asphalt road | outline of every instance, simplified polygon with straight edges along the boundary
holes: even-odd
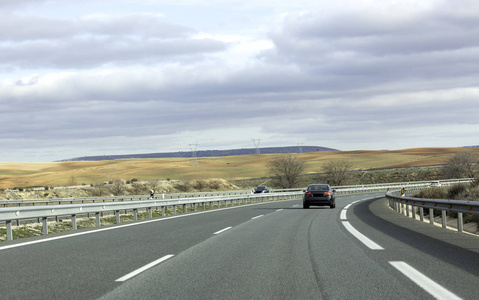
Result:
[[[454,232],[409,219],[390,210],[381,194],[337,195],[336,208],[316,207],[304,210],[298,200],[266,203],[198,213],[103,228],[99,230],[87,230],[0,243],[0,268],[2,275],[0,282],[0,299],[337,299],[479,299],[479,237]]]

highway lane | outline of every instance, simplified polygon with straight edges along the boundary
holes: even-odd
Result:
[[[346,214],[347,221],[357,230],[384,248],[384,250],[372,250],[347,231],[340,217],[343,208],[354,201],[373,197],[381,194],[338,195],[336,210],[325,207],[303,210],[300,201],[282,201],[153,221],[136,225],[117,226],[86,234],[8,249],[2,245],[14,245],[20,242],[0,244],[0,268],[6,276],[0,283],[1,299],[95,299],[102,296],[106,299],[174,298],[211,299],[289,299],[294,298],[319,299],[432,299],[431,294],[403,274],[391,262],[403,262],[415,268],[454,294],[467,299],[474,299],[478,277],[478,240],[469,237],[453,240],[441,229],[430,226],[414,231],[410,221],[385,208],[385,201],[361,201],[350,206]],[[158,263],[130,278],[118,281],[133,272],[154,262]],[[456,253],[467,258],[453,259]],[[42,237],[28,240],[46,240]],[[450,232],[455,236],[466,236]]]

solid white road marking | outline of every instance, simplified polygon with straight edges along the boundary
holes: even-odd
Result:
[[[372,250],[385,250],[381,246],[377,244],[362,234],[358,231],[347,221],[342,221],[343,224],[348,231],[359,240],[369,248]]]
[[[462,299],[451,292],[435,282],[429,278],[406,263],[401,261],[391,261],[389,263],[406,276],[423,289],[430,294],[435,298],[441,300],[451,300]]]
[[[277,211],[282,211],[284,209],[279,209],[275,211],[279,212]]]
[[[122,277],[116,280],[118,282],[123,282],[145,271],[162,262],[174,256],[175,255],[167,255],[163,257],[144,266]]]
[[[261,215],[251,218],[252,220],[255,219],[259,218],[264,216],[265,215]]]
[[[215,235],[218,234],[219,234],[232,228],[233,227],[228,227],[226,228],[225,228],[221,230],[214,233]]]
[[[347,213],[347,209],[343,209],[340,214],[340,218],[341,220],[345,220],[347,219],[346,214]]]

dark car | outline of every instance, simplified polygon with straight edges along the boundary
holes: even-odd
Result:
[[[254,189],[254,194],[261,193],[269,193],[269,190],[267,186],[262,185],[258,186],[258,187]]]
[[[330,208],[335,208],[335,199],[334,192],[336,191],[331,189],[330,185],[326,184],[310,184],[305,191],[303,199],[303,208],[308,208],[311,206],[330,206]]]

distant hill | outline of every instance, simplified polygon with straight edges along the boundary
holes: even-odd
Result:
[[[62,160],[60,161],[99,161],[104,160],[127,159],[160,158],[185,158],[192,157],[192,151],[188,151],[184,152],[177,152],[157,153],[137,154],[115,155],[91,156],[80,157]],[[259,148],[261,154],[288,153],[310,152],[327,151],[338,151],[340,150],[325,147],[313,146],[287,146],[285,147],[271,147]],[[256,154],[256,148],[241,148],[243,149],[219,150],[196,150],[196,157],[215,157],[226,156],[247,155]]]

